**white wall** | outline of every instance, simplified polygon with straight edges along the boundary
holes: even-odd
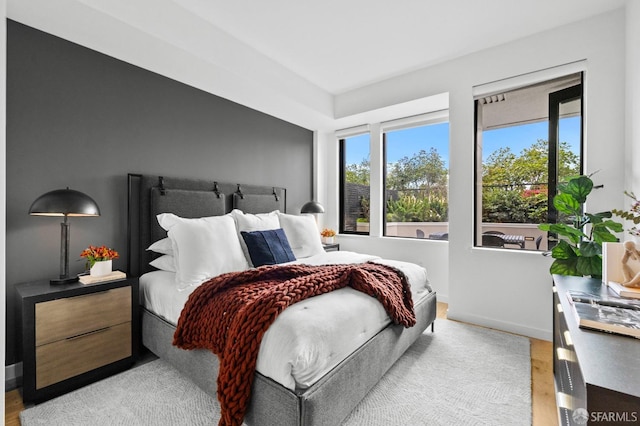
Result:
[[[449,94],[450,122],[450,218],[449,243],[395,239],[380,237],[339,236],[342,248],[413,261],[426,266],[440,299],[449,302],[449,317],[540,338],[551,339],[551,278],[547,270],[552,260],[537,253],[472,248],[474,114],[472,90],[475,86],[586,59],[585,108],[586,123],[585,134],[587,172],[601,170],[593,179],[606,188],[592,194],[587,209],[597,211],[619,207],[624,186],[624,172],[620,165],[624,162],[625,72],[625,15],[623,9],[610,13],[483,51],[338,96],[335,102],[338,120],[444,92]],[[326,171],[324,179],[329,189],[324,202],[337,212],[337,197],[330,190],[337,187],[337,144],[328,134],[321,144],[326,150]],[[337,224],[337,213],[325,219]]]
[[[632,191],[636,194],[640,194],[640,48],[640,25],[640,2],[631,0],[627,2],[626,19],[626,92],[625,159],[625,188]],[[627,208],[629,201],[627,197],[624,201]]]

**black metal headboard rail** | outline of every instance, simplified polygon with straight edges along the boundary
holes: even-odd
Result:
[[[128,174],[127,242],[128,246],[127,263],[127,275],[137,276],[154,269],[148,264],[156,255],[146,250],[148,246],[166,235],[165,231],[157,224],[156,214],[167,212],[174,213],[182,217],[199,217],[226,214],[236,207],[247,213],[261,213],[278,210],[286,213],[286,189],[279,187],[218,182],[214,180],[207,180],[167,177],[155,175]]]

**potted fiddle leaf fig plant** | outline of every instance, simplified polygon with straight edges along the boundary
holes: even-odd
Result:
[[[557,211],[567,217],[567,223],[540,224],[538,228],[558,235],[558,243],[546,255],[550,255],[555,259],[550,269],[551,274],[582,276],[590,276],[599,279],[602,275],[602,242],[615,242],[619,239],[612,233],[623,232],[622,224],[611,220],[612,212],[607,211],[594,214],[583,212],[583,205],[593,188],[593,182],[589,176],[581,175],[572,178],[558,186],[558,193],[553,199],[553,204]]]

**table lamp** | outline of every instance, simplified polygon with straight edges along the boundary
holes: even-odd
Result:
[[[37,198],[32,204],[29,210],[29,215],[44,216],[62,216],[64,219],[61,225],[60,276],[56,279],[51,279],[50,283],[54,285],[72,283],[78,281],[78,276],[69,276],[69,257],[70,225],[68,222],[68,216],[100,216],[99,208],[95,201],[87,195],[78,191],[72,190],[67,187],[66,189],[61,189],[48,192]]]
[[[302,206],[301,211],[302,214],[320,214],[325,212],[324,208],[321,204],[316,201],[309,201]]]
[[[322,214],[325,212],[324,208],[319,202],[315,201],[309,201],[302,206],[301,210],[301,214],[311,214],[313,215],[316,222],[316,226],[318,223],[318,219],[317,214]]]

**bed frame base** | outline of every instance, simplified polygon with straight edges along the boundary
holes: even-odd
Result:
[[[409,329],[398,325],[389,325],[368,341],[311,387],[303,390],[293,391],[257,372],[253,383],[251,401],[244,420],[247,425],[272,426],[335,426],[343,421],[395,362],[429,325],[433,326],[436,314],[436,293],[431,293],[414,306],[418,323]],[[142,323],[143,345],[178,370],[210,395],[216,395],[216,380],[218,369],[218,358],[209,351],[201,349],[186,351],[171,345],[175,326],[143,308]]]

